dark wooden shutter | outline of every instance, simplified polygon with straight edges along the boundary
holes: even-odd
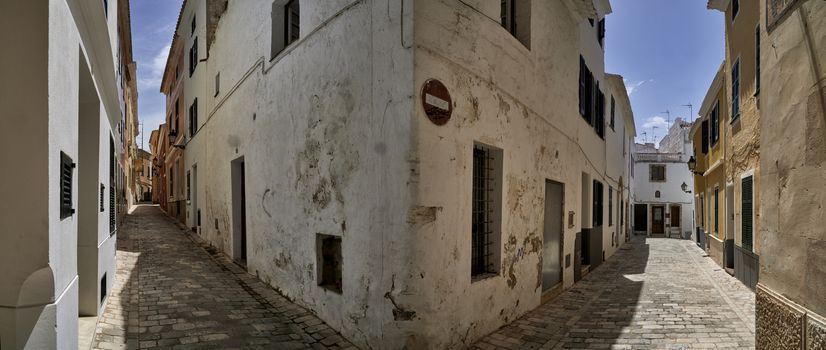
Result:
[[[579,86],[579,108],[581,116],[588,121],[586,109],[587,110],[586,96],[587,92],[586,86],[587,80],[587,68],[584,61],[584,57],[580,56]]]
[[[598,22],[598,39],[600,46],[602,46],[604,42],[605,34],[605,17]]]
[[[741,205],[742,221],[742,249],[749,251],[753,251],[753,177],[749,176],[742,180],[742,201]]]
[[[117,157],[116,159],[114,140],[110,138],[110,172],[109,195],[109,224],[110,232],[114,232],[116,227],[116,210],[115,203],[116,205],[115,194],[116,175]]]
[[[702,152],[703,154],[707,154],[709,150],[709,124],[707,120],[702,122]]]
[[[61,151],[60,156],[61,156],[60,165],[60,212],[61,220],[71,216],[74,214],[72,194],[73,190],[73,173],[76,165],[68,155]]]
[[[285,7],[285,26],[286,24],[285,32],[286,38],[285,37],[286,46],[296,41],[300,38],[300,2],[297,0],[290,0]]]

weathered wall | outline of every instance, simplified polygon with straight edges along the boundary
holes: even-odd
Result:
[[[393,0],[345,0],[328,2],[302,2],[301,39],[270,60],[271,2],[231,2],[220,20],[207,62],[202,62],[192,79],[186,82],[186,106],[198,97],[200,130],[186,145],[186,170],[197,165],[197,186],[192,190],[197,199],[189,205],[202,211],[201,236],[236,259],[239,241],[233,239],[231,162],[243,156],[246,165],[247,261],[248,270],[314,312],[357,345],[379,347],[400,343],[409,332],[407,324],[394,324],[394,304],[411,265],[408,254],[413,245],[406,217],[412,198],[408,187],[413,180],[409,164],[416,156],[411,144],[412,85],[412,3]],[[316,239],[318,233],[342,237],[343,269],[343,294],[338,294],[318,286]],[[214,76],[220,72],[222,88],[215,97]]]
[[[418,237],[412,253],[417,265],[395,282],[404,289],[397,301],[416,313],[418,336],[405,342],[411,348],[442,348],[461,347],[538,306],[541,298],[541,261],[545,179],[564,183],[564,211],[575,213],[574,225],[564,227],[562,256],[573,255],[575,233],[580,231],[581,183],[583,171],[604,183],[606,202],[609,182],[605,175],[606,144],[579,115],[577,85],[580,51],[597,78],[603,91],[609,92],[603,74],[603,53],[597,42],[596,31],[584,18],[577,20],[563,2],[532,2],[530,50],[505,30],[489,12],[498,2],[493,0],[469,2],[441,1],[416,2],[416,102],[421,98],[419,89],[427,79],[438,79],[447,86],[453,100],[453,118],[443,127],[429,122],[418,102],[415,108],[415,130],[418,152],[412,167],[416,173],[416,205],[410,215],[414,236]],[[497,275],[477,281],[471,279],[471,189],[472,153],[474,141],[503,149],[504,159],[501,234],[501,266]],[[563,269],[563,287],[573,284],[573,263]],[[606,203],[604,226],[608,225]]]
[[[787,309],[792,301],[810,313],[826,315],[826,269],[826,232],[824,228],[823,204],[826,200],[826,177],[822,168],[826,160],[826,115],[823,104],[826,97],[823,84],[826,61],[826,4],[822,1],[803,1],[803,5],[788,16],[772,32],[764,33],[761,60],[764,64],[760,106],[764,116],[760,121],[761,164],[762,186],[757,188],[760,193],[765,215],[760,217],[760,287],[777,293],[758,293],[758,304],[775,302]],[[784,330],[782,321],[787,312],[771,314],[758,306],[758,348],[771,348],[775,343],[770,340]]]

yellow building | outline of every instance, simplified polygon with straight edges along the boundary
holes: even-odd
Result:
[[[697,203],[698,221],[707,239],[705,246],[714,260],[727,269],[750,288],[755,288],[758,279],[760,246],[758,237],[760,212],[758,188],[760,177],[759,143],[760,135],[760,87],[759,72],[760,4],[754,1],[724,0],[709,0],[708,7],[725,13],[726,43],[725,60],[713,81],[700,112],[702,120],[693,131],[692,137],[700,149],[695,149],[695,187]]]

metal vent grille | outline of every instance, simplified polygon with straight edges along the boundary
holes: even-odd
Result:
[[[75,211],[72,206],[73,176],[74,169],[76,165],[68,155],[61,151],[60,176],[60,210],[61,220],[71,216],[75,213]]]

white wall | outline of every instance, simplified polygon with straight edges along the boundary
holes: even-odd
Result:
[[[681,231],[684,236],[694,234],[693,201],[693,193],[687,193],[681,190],[682,183],[686,183],[688,191],[693,191],[693,177],[686,164],[688,155],[681,155],[681,162],[646,162],[637,160],[635,164],[635,204],[666,204],[666,213],[670,213],[670,208],[667,204],[680,204],[682,209],[681,216]],[[666,165],[666,182],[650,182],[650,168],[651,164]],[[651,214],[649,205],[647,231],[651,233]],[[660,191],[661,197],[656,199],[655,195],[656,191]],[[640,157],[641,153],[635,156]]]

